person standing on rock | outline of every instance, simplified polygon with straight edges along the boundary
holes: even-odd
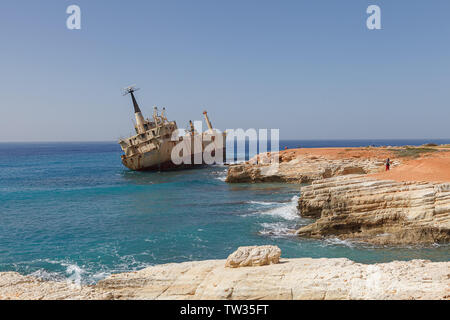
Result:
[[[386,171],[389,171],[390,169],[390,161],[389,157],[386,161]]]

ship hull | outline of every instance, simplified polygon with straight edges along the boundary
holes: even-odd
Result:
[[[148,166],[144,166],[138,169],[136,169],[128,167],[128,168],[132,170],[141,172],[152,171],[170,171],[181,170],[185,170],[204,167],[207,165],[205,164],[185,164],[177,165],[175,164],[171,161],[166,161],[168,162],[161,163],[154,165]]]
[[[163,171],[187,169],[202,167],[208,165],[203,158],[203,152],[199,153],[193,153],[189,151],[195,148],[188,148],[190,156],[187,156],[190,161],[184,161],[180,164],[177,164],[172,161],[172,151],[175,146],[174,141],[163,141],[161,144],[159,149],[155,149],[147,152],[144,152],[130,156],[122,156],[122,162],[125,167],[135,171]],[[211,155],[214,156],[216,151],[218,153],[221,163],[224,163],[226,158],[226,148],[215,148]],[[204,144],[197,150],[205,150],[205,148],[210,142],[208,144]]]
[[[179,164],[174,164],[172,160],[169,160],[161,162],[153,163],[153,161],[143,161],[142,158],[137,157],[135,158],[123,158],[122,161],[123,165],[129,169],[136,171],[165,171],[178,170],[198,168],[203,167],[207,165],[203,160],[201,164],[195,164],[194,161],[195,156],[193,154],[191,164],[185,164],[187,163]],[[218,151],[225,154],[225,149]]]

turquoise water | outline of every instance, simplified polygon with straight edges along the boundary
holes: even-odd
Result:
[[[284,257],[343,257],[366,263],[421,258],[447,262],[450,252],[449,246],[413,247],[390,247],[380,248],[336,240],[304,240],[291,235],[287,232],[311,221],[299,217],[296,212],[296,202],[300,186],[280,184],[225,184],[226,166],[217,166],[194,170],[158,173],[144,173],[132,172],[121,166],[119,146],[112,142],[99,143],[64,143],[0,144],[0,271],[17,271],[23,274],[32,274],[51,279],[61,279],[69,277],[88,283],[95,282],[111,273],[140,269],[150,265],[183,261],[225,258],[239,246],[273,244],[281,247]],[[422,144],[424,141],[281,141],[280,147],[344,146],[412,144]]]

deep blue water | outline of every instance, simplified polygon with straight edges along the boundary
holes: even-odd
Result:
[[[449,246],[413,247],[388,247],[380,248],[335,240],[304,240],[287,234],[287,230],[294,229],[311,221],[298,217],[295,208],[300,186],[280,184],[228,184],[224,182],[226,166],[217,166],[187,171],[143,173],[133,172],[121,166],[119,146],[113,142],[98,143],[0,143],[0,271],[17,271],[23,274],[33,274],[48,278],[80,278],[86,282],[94,282],[111,273],[139,269],[149,265],[181,261],[225,258],[239,246],[248,245],[277,244],[282,250],[284,257],[345,257],[364,263],[421,258],[447,262],[450,253]],[[375,145],[422,145],[430,140],[349,140],[345,141],[280,141],[280,148],[337,146],[344,147]],[[450,143],[450,140],[432,140],[437,143]]]

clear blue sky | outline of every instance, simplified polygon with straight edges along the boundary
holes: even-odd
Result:
[[[113,140],[132,132],[133,109],[129,97],[121,97],[120,88],[136,83],[142,89],[136,94],[145,115],[149,115],[153,105],[167,106],[169,118],[177,120],[179,127],[186,127],[189,119],[201,119],[201,113],[206,107],[214,125],[219,128],[280,128],[281,139],[414,138],[450,138],[450,0],[344,1],[330,0],[260,1],[241,0],[145,1],[61,1],[1,1],[0,8],[0,141],[54,141]],[[382,12],[382,30],[369,31],[366,27],[366,8],[371,4],[380,5]],[[82,30],[66,29],[66,8],[72,4],[80,5],[82,12]]]

